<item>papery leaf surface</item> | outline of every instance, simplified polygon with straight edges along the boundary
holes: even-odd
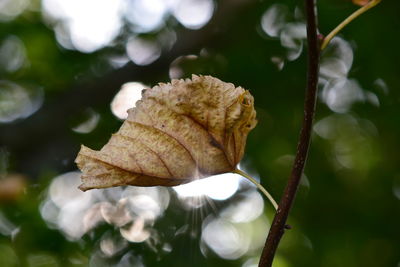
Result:
[[[128,110],[128,116],[117,133],[113,134],[107,144],[98,152],[84,146],[83,145],[75,161],[82,172],[80,189],[85,190],[96,188],[104,188],[124,185],[147,186],[173,186],[189,182],[193,180],[209,176],[233,171],[243,156],[248,133],[254,128],[257,122],[253,96],[248,91],[210,76],[199,76],[193,75],[191,79],[173,80],[169,83],[161,83],[156,86],[142,91],[142,99],[137,102],[135,107]]]

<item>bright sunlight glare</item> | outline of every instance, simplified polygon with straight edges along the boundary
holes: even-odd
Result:
[[[61,22],[65,25],[70,36],[71,41],[74,47],[81,52],[90,53],[105,46],[118,35],[122,24],[121,11],[122,13],[123,3],[121,0],[117,1],[110,1],[104,0],[100,1],[94,0],[70,0],[66,1],[58,0],[43,0],[42,4],[45,15]]]
[[[240,176],[236,174],[230,173],[215,175],[210,177],[197,180],[190,183],[174,187],[173,188],[178,194],[181,197],[188,197],[207,196],[215,200],[224,200],[232,196],[237,190],[239,186],[239,182]]]
[[[123,84],[121,89],[115,96],[111,103],[111,109],[113,114],[120,119],[126,119],[128,115],[127,110],[134,107],[136,102],[141,99],[141,91],[148,87],[143,84],[138,82],[130,82]]]

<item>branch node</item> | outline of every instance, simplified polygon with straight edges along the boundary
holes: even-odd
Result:
[[[288,224],[285,224],[284,228],[288,230],[292,229],[292,226]]]

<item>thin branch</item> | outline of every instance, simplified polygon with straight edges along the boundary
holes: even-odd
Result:
[[[278,205],[270,193],[259,183],[252,177],[248,174],[238,169],[237,169],[232,172],[235,173],[236,173],[246,178],[256,186],[268,199],[276,210],[278,209]]]
[[[381,0],[372,0],[357,10],[348,17],[342,22],[324,38],[322,43],[321,46],[321,50],[324,50],[327,46],[331,40],[335,36],[345,27],[351,22],[358,17],[367,11],[381,2]]]
[[[292,168],[291,175],[286,186],[284,193],[275,216],[259,262],[259,267],[268,267],[272,266],[273,259],[277,248],[286,227],[286,222],[297,191],[304,168],[308,153],[311,137],[313,120],[316,106],[317,86],[319,70],[320,54],[320,47],[317,34],[318,32],[317,27],[316,0],[305,0],[305,4],[307,20],[308,61],[307,88],[304,106],[304,115],[302,127],[300,134],[295,160]]]

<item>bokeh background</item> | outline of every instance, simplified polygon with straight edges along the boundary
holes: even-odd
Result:
[[[248,89],[254,94],[259,123],[249,137],[245,156],[239,167],[256,176],[277,200],[283,191],[293,160],[302,117],[306,70],[305,20],[302,1],[288,0],[100,0],[0,0],[0,266],[52,267],[57,266],[183,266],[231,266],[256,267],[273,215],[273,208],[251,184],[234,174],[221,175],[176,188],[143,188],[131,187],[79,192],[79,172],[73,162],[81,143],[98,150],[119,127],[126,116],[126,109],[135,105],[142,89],[171,79],[188,77],[192,74],[209,74]],[[322,56],[318,103],[309,159],[289,222],[293,227],[283,238],[274,263],[274,267],[315,266],[400,266],[400,96],[399,53],[400,5],[397,1],[383,0],[381,4],[358,19],[335,38]],[[349,0],[318,1],[320,32],[326,34],[358,7]]]

